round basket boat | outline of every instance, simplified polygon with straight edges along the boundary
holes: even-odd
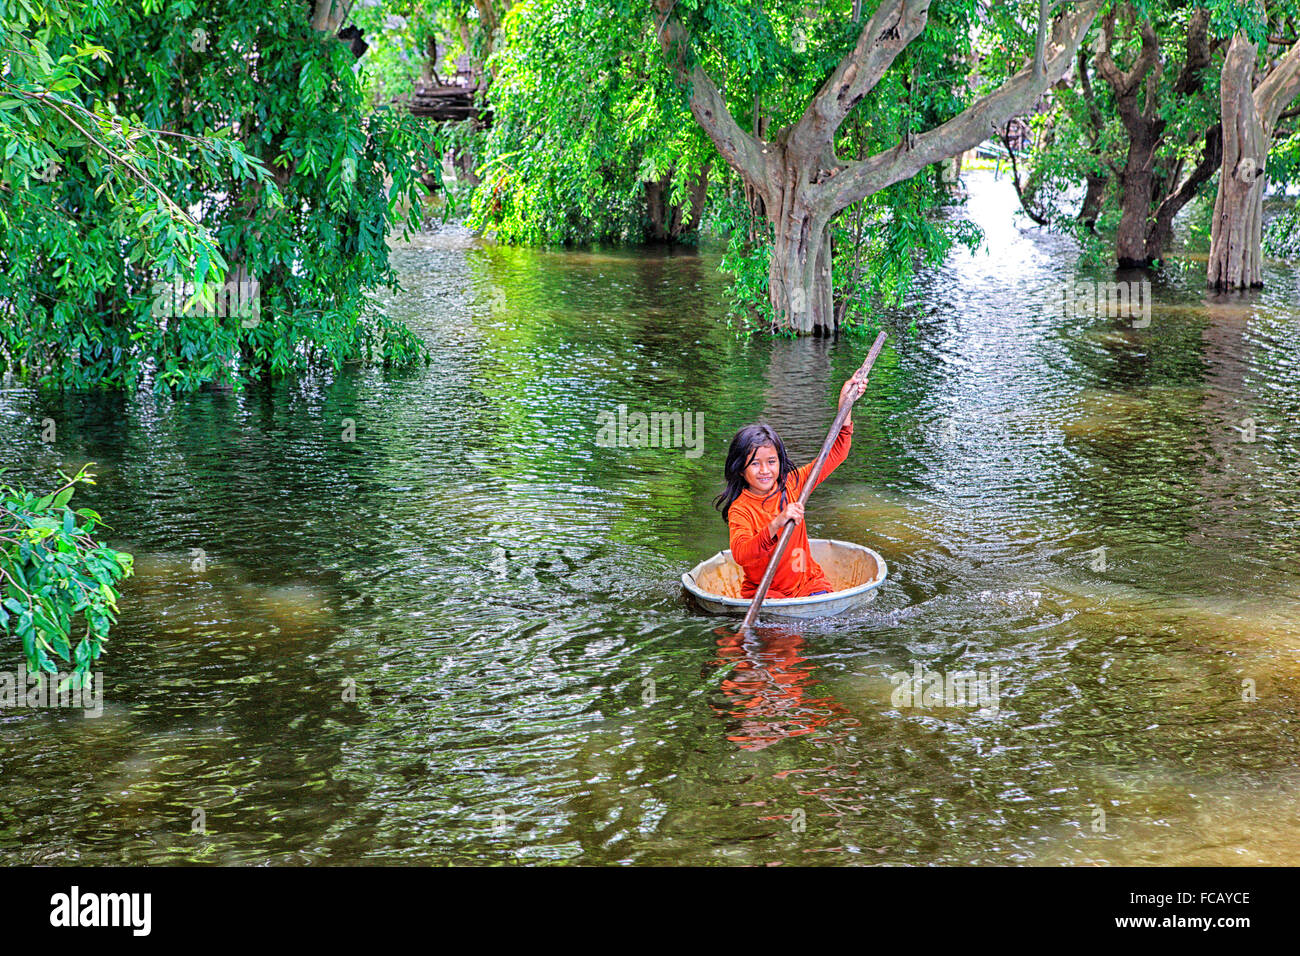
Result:
[[[887,575],[886,562],[880,554],[864,546],[831,539],[810,539],[811,556],[823,570],[834,589],[830,593],[805,597],[764,600],[760,611],[767,616],[793,618],[817,617],[839,614],[870,602]],[[740,596],[745,572],[732,559],[730,550],[723,550],[682,575],[682,584],[692,603],[710,613],[744,615],[752,600]]]

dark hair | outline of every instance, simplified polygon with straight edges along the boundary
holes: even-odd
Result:
[[[722,493],[714,499],[714,506],[721,510],[724,521],[728,518],[730,506],[748,486],[744,473],[759,448],[769,445],[773,446],[777,455],[780,469],[774,489],[764,500],[779,493],[781,497],[781,504],[785,505],[785,488],[788,477],[797,470],[787,455],[782,440],[768,424],[758,423],[742,427],[731,441],[725,466],[725,487]]]

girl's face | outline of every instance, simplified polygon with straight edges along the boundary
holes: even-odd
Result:
[[[771,445],[764,445],[757,449],[744,471],[744,476],[750,490],[757,494],[765,496],[773,491],[780,468],[779,461],[775,447]]]

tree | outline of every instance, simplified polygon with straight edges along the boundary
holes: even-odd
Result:
[[[1219,168],[1222,141],[1221,127],[1197,115],[1188,100],[1197,96],[1209,103],[1201,89],[1216,46],[1209,36],[1210,11],[1203,9],[1169,11],[1180,15],[1161,21],[1169,27],[1163,38],[1147,16],[1127,4],[1112,7],[1104,19],[1096,67],[1110,89],[1128,140],[1124,167],[1113,167],[1119,184],[1121,217],[1116,238],[1116,258],[1120,268],[1148,267],[1161,258],[1171,238],[1173,219]],[[1129,26],[1129,41],[1136,37],[1140,44],[1130,68],[1124,71],[1117,63],[1116,19],[1121,10]],[[1162,81],[1169,70],[1162,51],[1181,35],[1184,58],[1171,86],[1163,88]],[[1199,146],[1200,155],[1185,176],[1190,152]]]
[[[894,146],[862,159],[843,161],[835,153],[835,135],[853,111],[880,82],[901,52],[924,31],[931,0],[883,0],[858,32],[856,42],[811,97],[798,120],[768,136],[743,130],[693,47],[691,30],[678,10],[679,0],[653,0],[656,31],[672,74],[689,93],[690,110],[726,162],[761,199],[774,236],[768,285],[771,307],[781,326],[801,333],[828,332],[835,328],[829,225],[833,217],[847,207],[912,176],[925,167],[958,154],[986,139],[994,128],[1030,108],[1048,86],[1065,73],[1097,11],[1100,0],[1085,0],[1051,24],[1048,0],[1039,3],[1035,47],[1029,63],[1006,82],[942,124],[915,135],[909,131]]]
[[[1300,93],[1300,43],[1291,38],[1290,50],[1278,58],[1271,58],[1271,67],[1265,69],[1262,81],[1255,83],[1260,46],[1241,31],[1233,36],[1223,67],[1221,93],[1224,140],[1222,162],[1215,204],[1207,278],[1208,285],[1220,290],[1263,286],[1261,241],[1267,160],[1282,112]]]
[[[490,61],[494,77],[488,94],[493,116],[480,167],[484,182],[471,199],[471,225],[507,242],[582,242],[687,239],[698,227],[704,209],[714,151],[679,100],[673,83],[658,64],[657,40],[646,18],[599,1],[576,7],[565,0],[536,0],[512,7],[501,24],[502,41]]]
[[[232,0],[200,6],[191,0],[73,4],[32,0],[0,11],[0,40],[9,69],[0,80],[0,314],[0,363],[44,383],[76,387],[99,385],[185,390],[373,358],[399,363],[417,357],[421,347],[412,333],[376,312],[367,291],[394,282],[385,239],[402,205],[419,193],[414,170],[429,144],[417,125],[384,109],[366,117],[354,53],[334,36],[340,5],[282,0],[254,9]],[[231,314],[228,292],[239,298],[240,314]]]

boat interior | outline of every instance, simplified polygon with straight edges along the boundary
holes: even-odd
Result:
[[[813,558],[822,568],[835,591],[842,591],[874,580],[880,571],[875,558],[867,551],[826,540],[815,539],[810,542]],[[740,599],[744,575],[742,569],[730,557],[730,553],[726,552],[710,559],[694,573],[694,581],[701,590],[719,596]]]

